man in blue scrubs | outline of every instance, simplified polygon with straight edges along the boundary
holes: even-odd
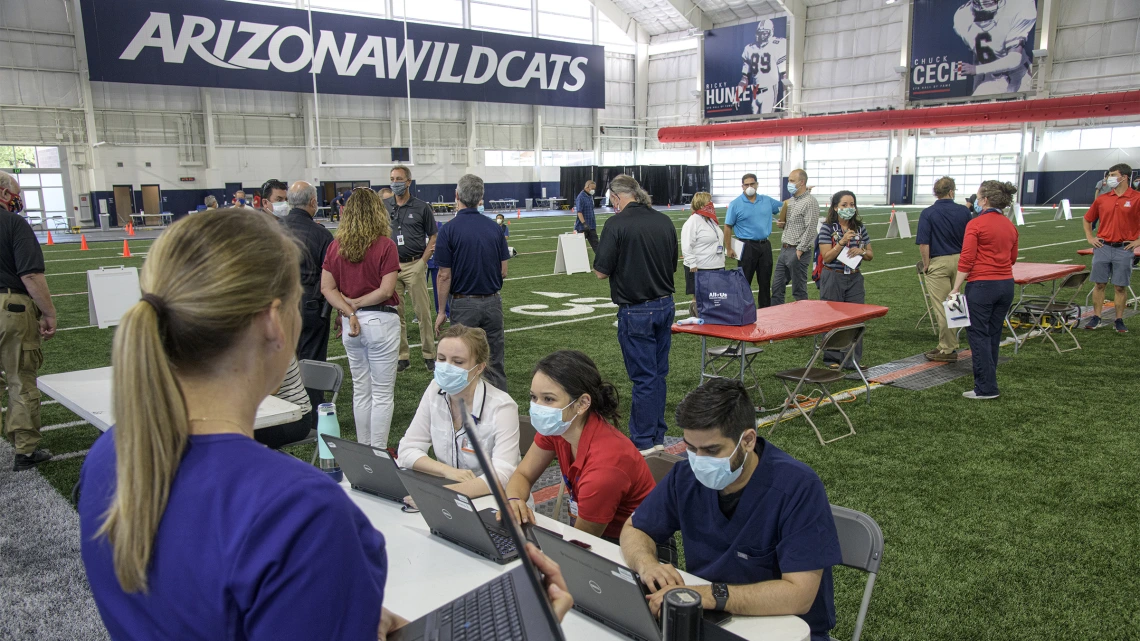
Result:
[[[769,307],[771,303],[771,281],[773,269],[773,254],[769,239],[773,225],[773,218],[781,209],[781,202],[768,196],[757,193],[758,185],[756,175],[749,172],[742,177],[742,194],[728,205],[724,228],[724,244],[728,258],[736,258],[750,286],[754,274],[759,288],[757,295],[757,308]],[[731,242],[733,235],[744,243],[742,254],[737,256]]]
[[[665,592],[685,584],[674,566],[658,562],[657,544],[669,541],[677,530],[681,531],[688,572],[711,581],[712,585],[688,586],[702,595],[702,607],[742,615],[798,615],[810,625],[812,641],[826,641],[835,621],[831,567],[842,560],[836,529],[823,483],[811,468],[758,437],[755,427],[754,407],[743,385],[735,379],[712,379],[691,393],[679,404],[676,417],[688,449],[688,462],[678,463],[637,508],[625,525],[619,540],[626,563],[639,573],[651,591],[650,605],[656,615]]]

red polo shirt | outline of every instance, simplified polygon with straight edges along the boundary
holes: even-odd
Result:
[[[1101,220],[1096,234],[1102,241],[1114,243],[1123,242],[1130,242],[1140,239],[1140,192],[1127,187],[1119,197],[1114,190],[1099,196],[1085,214],[1084,219],[1091,223]]]
[[[571,444],[561,436],[549,437],[537,434],[534,442],[536,446],[555,453],[572,502],[571,513],[576,508],[577,516],[594,523],[609,523],[602,536],[618,538],[626,520],[655,487],[655,482],[644,458],[630,439],[596,414],[591,413],[579,440],[577,458],[573,456]]]
[[[338,290],[347,298],[358,298],[379,289],[385,275],[400,270],[397,246],[389,237],[381,236],[376,239],[366,251],[362,260],[356,264],[351,262],[339,254],[340,245],[338,240],[333,240],[325,255],[323,270],[330,272],[334,277]],[[391,306],[399,305],[399,295],[394,292],[392,296],[381,304]]]
[[[958,267],[958,271],[968,273],[967,281],[992,280],[1004,280],[1013,278],[1012,267],[1016,262],[1018,251],[1018,233],[1013,223],[997,209],[990,209],[970,221],[967,225]]]

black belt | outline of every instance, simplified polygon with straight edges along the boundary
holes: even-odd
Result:
[[[1125,242],[1110,242],[1102,241],[1102,245],[1117,248],[1123,248],[1128,244]]]
[[[19,289],[3,287],[0,287],[0,293],[13,294],[17,294],[27,296],[29,295],[27,291]]]
[[[828,266],[825,264],[821,266],[822,268],[833,272],[843,274],[847,274],[844,269],[836,269]],[[853,269],[849,274],[855,274],[860,273],[858,269]]]
[[[757,243],[766,243],[770,241],[767,238],[759,240],[743,239],[738,239],[740,238],[737,239],[743,241],[741,242],[750,243],[748,242]]]
[[[421,259],[425,252],[420,253],[415,255],[407,259],[401,257],[400,260],[401,263],[406,263],[415,261]]]
[[[491,298],[496,296],[499,294],[494,294],[483,295],[473,294],[453,294],[450,296],[454,299],[480,299]]]
[[[392,306],[386,305],[372,305],[368,306],[362,307],[356,311],[368,311],[385,312],[389,313],[398,314],[397,308]]]

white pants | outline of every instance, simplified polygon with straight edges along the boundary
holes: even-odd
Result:
[[[346,351],[353,382],[353,409],[358,442],[381,448],[388,448],[388,438],[394,407],[394,393],[400,338],[400,323],[397,314],[372,311],[361,311],[357,314],[361,330],[359,336],[349,337],[349,319],[342,319],[342,341]]]

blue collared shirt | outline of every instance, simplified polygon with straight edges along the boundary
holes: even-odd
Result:
[[[500,227],[495,221],[481,214],[474,208],[467,208],[459,211],[454,218],[439,229],[434,257],[438,268],[452,268],[451,294],[484,295],[498,294],[503,282],[501,262],[509,259],[508,245]]]
[[[743,193],[729,204],[725,221],[726,225],[733,227],[734,236],[741,240],[747,240],[758,241],[767,239],[772,231],[773,217],[781,210],[781,202],[763,194],[757,194],[753,203]]]
[[[916,245],[930,245],[930,258],[961,253],[962,245],[967,225],[971,219],[970,209],[948,198],[939,200],[921,212],[915,241]]]
[[[587,229],[596,229],[596,226],[593,197],[584,190],[577,196],[575,203],[575,210],[582,215],[585,224],[584,226],[581,220],[576,220],[574,227],[575,231],[581,232]]]
[[[813,639],[827,639],[827,633],[835,624],[831,567],[842,562],[838,536],[827,495],[822,482],[812,469],[767,441],[764,445],[758,464],[744,489],[732,517],[728,519],[721,510],[717,492],[699,483],[687,462],[679,462],[644,500],[631,517],[633,525],[661,544],[679,530],[682,534],[687,570],[708,581],[735,584],[749,584],[778,579],[785,573],[824,570],[818,593],[809,611],[801,616],[810,626]]]

